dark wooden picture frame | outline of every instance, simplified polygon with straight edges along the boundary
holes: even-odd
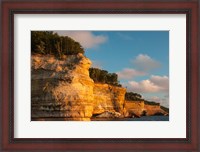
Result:
[[[199,47],[199,38],[200,34],[199,25],[199,15],[200,13],[198,0],[193,0],[161,1],[163,0],[149,1],[142,0],[140,1],[135,0],[123,1],[107,1],[102,2],[97,0],[93,1],[82,2],[81,0],[73,1],[61,1],[51,0],[37,1],[29,0],[25,1],[3,0],[1,3],[1,57],[0,70],[1,74],[0,103],[0,114],[1,112],[0,123],[1,132],[0,136],[1,146],[0,151],[20,151],[24,150],[28,151],[41,150],[49,150],[56,151],[60,150],[71,151],[149,151],[200,151],[200,124],[200,120],[199,87],[199,56],[200,52]],[[186,110],[186,118],[187,122],[186,127],[186,138],[124,138],[72,138],[74,139],[66,138],[14,138],[14,14],[186,14],[187,21],[186,25],[187,25],[186,67],[186,91]]]

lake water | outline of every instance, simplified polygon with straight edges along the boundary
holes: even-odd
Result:
[[[132,120],[123,120],[126,121],[169,121],[169,116],[144,116],[140,118],[128,118],[130,119]]]
[[[112,119],[98,118],[92,119],[92,121],[169,121],[169,116],[144,116],[140,118],[126,118],[116,119]]]
[[[120,118],[116,119],[110,118],[91,118],[92,121],[169,121],[169,116],[144,116],[140,118]],[[37,119],[32,119],[32,121],[71,121],[66,119],[68,118],[35,118]]]

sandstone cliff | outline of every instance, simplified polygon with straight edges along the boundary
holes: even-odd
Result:
[[[164,111],[164,110],[160,108],[160,105],[145,105],[145,107],[144,107],[146,110],[146,114],[147,116],[158,115],[167,115],[168,113]]]
[[[112,86],[107,84],[94,84],[94,88],[93,93],[94,91],[94,109],[93,114],[100,114],[107,111],[113,112],[117,112],[121,115],[123,115],[124,101],[125,101],[124,98],[126,91],[126,89],[121,87]]]
[[[94,115],[101,117],[118,117],[123,116],[124,99],[124,95],[126,91],[126,88],[117,87],[106,84],[95,84],[93,80],[89,76],[89,69],[91,65],[91,61],[82,54],[79,53],[78,55],[73,55],[65,56],[61,59],[57,59],[56,57],[49,55],[39,55],[39,54],[31,56],[31,118],[65,118],[68,120],[89,120]]]
[[[168,114],[160,108],[160,105],[147,105],[142,101],[126,101],[125,98],[126,88],[114,86],[107,84],[96,83],[89,77],[89,69],[91,65],[91,61],[82,54],[80,53],[76,55],[72,55],[64,56],[60,59],[50,55],[41,55],[37,54],[31,56],[31,116],[33,119],[42,118],[65,118],[65,120],[90,120],[91,117],[104,118],[135,117],[139,117],[143,115],[151,116],[160,114],[163,115]]]
[[[38,117],[62,117],[69,118],[75,120],[84,120],[82,119],[88,120],[92,116],[93,108],[93,87],[94,83],[92,79],[90,79],[88,70],[92,62],[81,54],[77,54],[79,55],[74,55],[66,56],[59,60],[53,56],[48,55],[42,56],[44,55],[32,55],[31,60],[32,58],[31,71],[31,92],[32,116],[33,118]]]
[[[143,113],[146,109],[144,108],[145,104],[144,106],[144,101],[125,101],[125,117],[130,117],[134,116],[135,117],[139,117],[143,115]]]
[[[138,117],[145,116],[162,115],[167,115],[168,113],[161,109],[160,106],[161,105],[148,105],[143,102],[145,101],[125,101],[125,117]]]

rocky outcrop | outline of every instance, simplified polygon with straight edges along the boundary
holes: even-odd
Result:
[[[89,120],[93,113],[93,98],[94,100],[93,92],[93,88],[94,84],[93,80],[89,76],[89,68],[91,64],[91,61],[81,54],[76,55],[65,56],[61,59],[58,59],[53,56],[47,55],[32,55],[31,60],[32,60],[31,65],[31,106],[32,118],[51,117],[60,117],[69,118],[75,120]]]
[[[125,101],[125,97],[126,89],[122,87],[119,87],[107,84],[96,83],[90,78],[89,73],[89,69],[91,65],[91,61],[82,54],[78,53],[80,54],[75,55],[63,56],[60,60],[54,56],[50,55],[42,55],[36,54],[31,56],[31,116],[33,120],[37,119],[42,120],[46,118],[62,118],[65,120],[90,120],[91,117],[100,118],[112,118],[133,117],[139,117],[143,115],[151,116],[152,115],[166,115],[167,113],[159,107],[161,105],[147,105],[142,101]]]
[[[143,102],[145,101],[125,101],[125,112],[124,116],[127,117],[138,117],[145,116],[162,115],[167,115],[167,112],[166,112],[160,108],[160,105],[148,105]]]
[[[119,118],[123,115],[121,113],[113,111],[106,111],[96,116],[96,118]]]
[[[126,89],[121,87],[112,86],[107,84],[94,84],[94,91],[93,89],[94,96],[94,100],[93,105],[94,109],[93,114],[95,115],[103,113],[107,111],[113,112],[117,112],[123,115],[124,102],[124,98],[126,91]]]
[[[160,108],[160,105],[145,105],[144,107],[146,111],[146,115],[148,116],[157,115],[167,115],[168,113],[164,111],[164,110]]]
[[[146,109],[144,107],[144,101],[125,101],[125,117],[138,117],[142,116],[144,112]]]
[[[126,90],[125,88],[113,86],[106,84],[95,84],[93,80],[89,76],[89,69],[91,65],[91,61],[82,54],[74,55],[64,56],[60,59],[50,55],[41,55],[37,54],[31,56],[31,115],[33,119],[52,118],[64,118],[68,120],[90,120],[90,117],[100,115],[97,117],[118,117],[123,116],[124,97]]]

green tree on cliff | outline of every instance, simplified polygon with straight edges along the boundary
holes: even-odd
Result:
[[[118,86],[122,87],[121,86],[119,83],[118,79],[118,75],[115,73],[108,73],[108,71],[99,69],[97,68],[90,68],[89,71],[90,77],[95,81],[93,82],[105,83],[117,86]]]
[[[71,38],[67,36],[60,36],[56,33],[55,33],[48,31],[31,31],[31,53],[47,54],[51,54],[60,57],[63,55],[71,55],[75,54],[82,53],[84,54],[84,50],[82,46],[77,42]]]
[[[132,92],[126,92],[125,97],[126,100],[133,101],[140,101],[145,99],[142,99],[142,96],[140,94]]]

